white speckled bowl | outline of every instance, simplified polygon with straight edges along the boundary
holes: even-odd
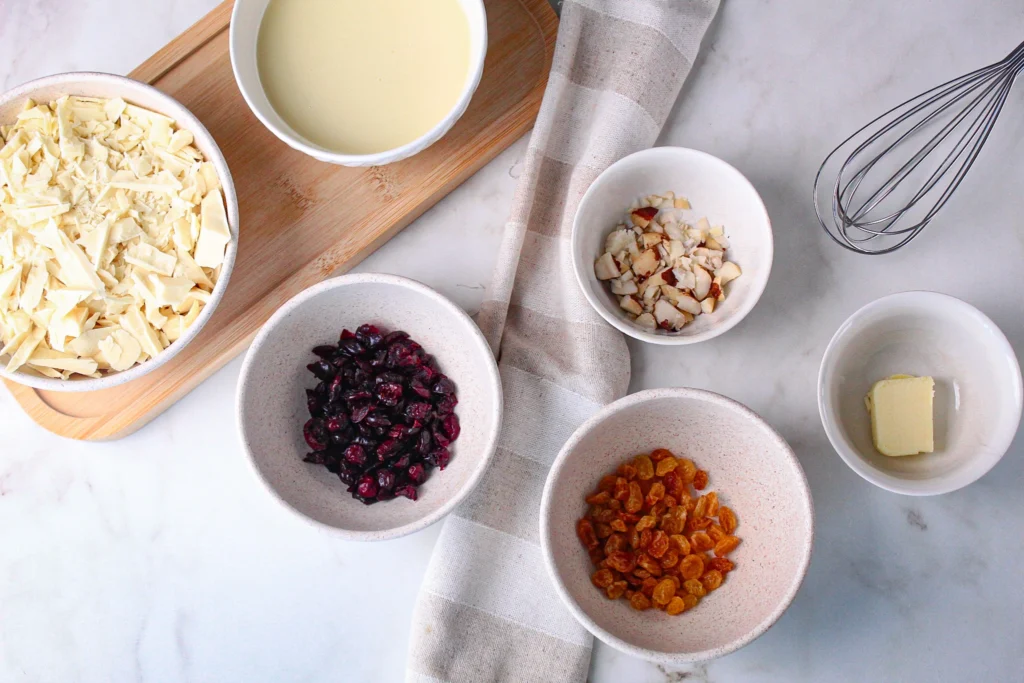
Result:
[[[781,616],[796,594],[809,565],[813,534],[813,510],[810,492],[803,471],[788,444],[756,414],[735,401],[707,391],[683,388],[651,390],[633,394],[606,407],[575,431],[554,462],[546,483],[541,506],[540,535],[546,564],[561,598],[580,622],[598,638],[627,654],[666,664],[706,660],[732,652],[760,636]],[[690,458],[711,477],[706,491],[716,490],[722,503],[736,511],[741,545],[729,556],[737,565],[720,588],[705,597],[696,608],[674,618],[656,610],[635,612],[626,600],[611,601],[589,582],[593,569],[587,553],[575,535],[575,523],[588,510],[583,498],[595,489],[601,477],[615,469],[623,461],[656,448],[666,448],[678,456]]]
[[[934,495],[950,492],[972,483],[994,467],[1008,449],[1018,429],[1024,400],[1020,367],[1011,345],[996,325],[976,308],[954,297],[932,292],[914,291],[885,296],[859,309],[837,330],[822,359],[818,382],[818,406],[824,429],[835,450],[852,469],[868,481],[887,490],[908,495]],[[929,375],[935,379],[934,417],[935,453],[889,458],[877,452],[873,445],[870,416],[863,401],[875,381],[895,374]]]
[[[680,147],[656,147],[632,154],[611,165],[594,181],[581,200],[574,221],[571,239],[573,268],[578,283],[588,301],[605,320],[624,333],[641,341],[664,345],[685,345],[708,340],[723,334],[737,324],[753,309],[767,285],[773,261],[774,241],[768,213],[756,189],[739,171],[724,161],[704,152]],[[725,286],[727,299],[711,314],[699,316],[677,332],[644,330],[631,321],[606,283],[598,280],[594,272],[594,262],[602,254],[607,235],[625,218],[626,210],[634,201],[651,194],[660,194],[670,190],[688,198],[692,206],[693,221],[706,216],[713,225],[722,225],[730,244],[726,257],[740,266],[743,275]]]
[[[471,491],[486,468],[495,449],[502,418],[502,392],[496,364],[485,338],[470,318],[458,306],[425,285],[401,277],[376,274],[354,274],[331,279],[302,292],[279,309],[258,333],[243,363],[237,395],[237,418],[243,444],[261,481],[279,502],[306,518],[337,531],[345,539],[370,541],[391,539],[423,529],[446,515]],[[304,390],[317,384],[305,366],[316,359],[311,350],[314,346],[336,342],[343,327],[354,331],[362,323],[373,323],[389,331],[404,330],[436,358],[441,370],[456,383],[459,403],[456,409],[463,431],[451,447],[452,459],[445,471],[434,470],[419,490],[419,500],[397,499],[366,506],[352,498],[338,478],[323,467],[302,462],[308,450],[301,429],[308,417]]]
[[[48,391],[73,392],[97,391],[129,382],[157,369],[181,352],[199,333],[213,314],[226,291],[234,265],[239,237],[239,212],[234,186],[227,164],[214,138],[197,118],[178,101],[150,85],[119,75],[94,72],[70,72],[44,77],[21,85],[0,95],[0,123],[9,123],[14,119],[27,98],[47,103],[68,94],[106,98],[122,97],[125,101],[173,118],[180,127],[193,133],[194,144],[215,167],[221,183],[232,240],[227,247],[221,273],[210,299],[196,320],[184,335],[153,358],[122,372],[111,372],[99,378],[75,376],[67,380],[48,378],[25,366],[14,372],[6,371],[9,355],[0,356],[0,376],[18,383]]]
[[[420,137],[398,148],[371,154],[346,154],[323,147],[307,139],[293,129],[273,108],[261,84],[257,61],[257,46],[260,24],[270,0],[236,0],[230,23],[229,52],[236,82],[248,106],[258,119],[277,137],[291,147],[320,161],[346,166],[361,167],[380,165],[396,162],[419,153],[441,139],[465,113],[482,77],[487,50],[488,31],[484,0],[458,0],[468,19],[470,30],[470,60],[469,71],[460,97],[445,118]]]

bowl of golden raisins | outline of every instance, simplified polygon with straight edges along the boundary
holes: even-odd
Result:
[[[732,652],[760,636],[779,618],[794,598],[809,565],[813,536],[813,507],[806,478],[791,448],[764,420],[742,405],[718,394],[694,389],[659,389],[636,393],[606,407],[581,426],[563,447],[548,474],[541,505],[540,537],[547,568],[565,605],[595,637],[629,654],[665,664],[706,660]]]

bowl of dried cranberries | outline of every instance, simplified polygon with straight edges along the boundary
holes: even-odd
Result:
[[[287,507],[354,540],[385,540],[417,531],[442,518],[473,489],[494,452],[502,413],[501,387],[495,362],[486,340],[471,319],[451,301],[420,283],[391,275],[363,274],[338,277],[310,288],[284,305],[262,328],[244,360],[238,391],[238,418],[243,444],[262,483]]]
[[[659,389],[636,393],[606,407],[579,428],[558,455],[547,478],[541,504],[540,524],[542,552],[558,593],[575,617],[599,639],[629,654],[665,664],[707,660],[734,651],[760,636],[780,617],[795,596],[809,565],[813,536],[813,508],[806,478],[791,448],[767,423],[747,408],[723,396],[697,389]]]

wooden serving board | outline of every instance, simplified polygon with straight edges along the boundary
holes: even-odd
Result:
[[[219,144],[232,173],[240,209],[240,242],[235,266],[226,293],[213,316],[187,350],[156,371],[123,386],[89,393],[43,392],[7,381],[9,390],[34,421],[64,437],[91,440],[117,439],[132,433],[168,408],[247,347],[262,324],[289,298],[318,281],[353,267],[531,128],[540,105],[552,59],[558,20],[547,0],[486,0],[490,44],[482,80],[466,114],[442,140],[410,159],[386,166],[356,169],[324,164],[293,150],[273,136],[251,113],[234,82],[228,51],[229,20],[234,0],[227,0],[130,74],[177,98],[203,122]]]

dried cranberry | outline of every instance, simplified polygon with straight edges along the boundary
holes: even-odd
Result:
[[[325,452],[323,451],[314,451],[309,453],[304,457],[304,461],[308,463],[320,465],[324,465],[326,463]]]
[[[448,465],[450,458],[450,454],[447,448],[437,448],[429,453],[425,458],[426,462],[435,466],[442,470]]]
[[[376,326],[365,324],[357,328],[355,335],[360,342],[371,349],[374,348],[383,341],[383,336],[381,332]]]
[[[431,406],[429,403],[421,402],[414,402],[406,405],[405,414],[409,419],[416,420],[423,420],[427,418],[431,410]]]
[[[389,346],[393,343],[401,340],[408,339],[409,335],[405,332],[400,330],[396,330],[386,335],[383,340],[384,343]]]
[[[343,330],[339,338],[339,342],[355,338],[355,335],[347,329],[343,329]]]
[[[426,478],[426,471],[422,464],[417,463],[410,466],[407,471],[410,480],[417,485],[422,483]]]
[[[323,345],[312,348],[312,352],[319,357],[326,360],[330,360],[337,352],[337,348],[330,345]]]
[[[410,464],[411,459],[408,453],[405,453],[400,456],[390,463],[390,467],[400,470],[404,471]]]
[[[410,383],[410,389],[421,398],[430,398],[431,393],[424,383],[418,379],[413,378]]]
[[[451,439],[443,429],[444,428],[435,428],[432,432],[434,442],[439,446],[446,448],[450,445]]]
[[[377,457],[382,461],[395,454],[399,447],[399,442],[394,439],[387,439],[377,447]]]
[[[347,418],[342,414],[338,414],[329,418],[326,422],[326,427],[328,431],[333,433],[343,430],[345,426],[347,426],[348,422]]]
[[[443,417],[442,425],[444,430],[449,439],[453,441],[458,438],[461,431],[461,427],[458,417],[454,413]]]
[[[442,374],[433,386],[433,392],[442,395],[454,394],[456,390],[454,384],[450,379],[443,375]]]
[[[389,382],[380,385],[377,389],[377,397],[380,402],[389,407],[394,407],[401,399],[403,395],[403,390],[400,384]]]
[[[314,374],[317,378],[322,380],[331,377],[335,374],[336,370],[330,362],[323,360],[307,364],[307,369]]]
[[[459,402],[454,394],[449,394],[441,397],[437,402],[437,410],[440,415],[444,416],[453,413],[455,407]]]
[[[353,444],[346,448],[343,455],[345,460],[353,465],[360,466],[364,465],[367,460],[366,452],[362,446],[357,444]]]
[[[394,473],[386,469],[382,469],[377,472],[377,479],[378,485],[381,490],[389,491],[394,488],[396,481],[396,477]]]
[[[364,402],[353,407],[350,417],[351,421],[357,424],[363,421],[369,413],[371,409],[370,403]]]
[[[365,418],[365,423],[370,426],[376,428],[382,428],[391,426],[391,421],[383,414],[377,412],[373,412]]]
[[[372,498],[376,496],[379,490],[378,484],[374,477],[367,475],[363,475],[358,481],[356,488],[357,495],[367,498]]]
[[[402,496],[408,498],[413,501],[417,500],[417,492],[415,486],[411,485],[406,485],[395,488],[394,492],[396,496]]]
[[[306,442],[309,447],[316,451],[326,450],[328,438],[324,423],[314,418],[312,418],[305,423],[303,430],[303,435]]]
[[[432,444],[432,435],[430,431],[424,430],[420,434],[416,447],[416,451],[421,455],[425,455],[430,451]]]

